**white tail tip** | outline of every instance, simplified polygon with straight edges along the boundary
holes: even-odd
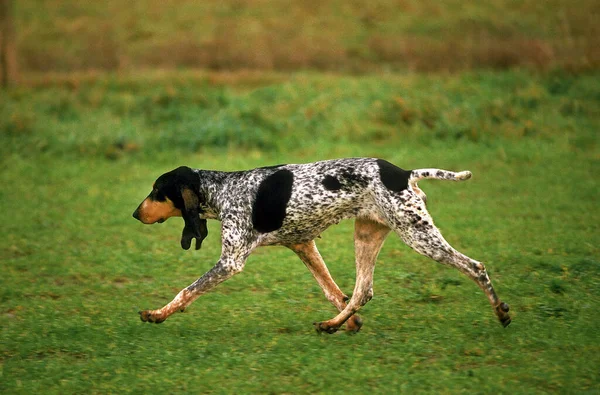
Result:
[[[472,173],[469,171],[461,171],[463,172],[459,172],[456,174],[456,178],[460,180],[467,180],[471,178],[472,177]]]

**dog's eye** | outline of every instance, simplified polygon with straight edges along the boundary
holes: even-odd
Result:
[[[165,196],[164,192],[163,192],[156,190],[154,191],[153,192],[154,200],[158,201],[162,201],[161,202],[166,200],[166,196]]]
[[[151,192],[150,195],[154,201],[163,201],[164,199],[164,194],[160,192],[158,188],[154,187]]]

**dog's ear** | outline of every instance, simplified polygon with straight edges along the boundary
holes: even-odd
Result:
[[[199,199],[196,193],[189,188],[183,187],[181,191],[181,195],[183,200],[182,216],[185,224],[182,234],[181,243],[182,248],[186,250],[190,249],[192,237],[196,239],[196,250],[200,249],[202,242],[207,236],[208,232],[206,219],[199,219]]]

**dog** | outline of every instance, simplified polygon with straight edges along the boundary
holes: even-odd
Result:
[[[222,236],[222,252],[216,265],[190,285],[180,291],[172,301],[160,309],[139,311],[140,317],[143,322],[160,323],[177,311],[182,311],[200,296],[242,270],[250,253],[259,246],[282,245],[294,251],[307,267],[321,287],[326,297],[340,313],[330,320],[314,323],[317,332],[334,333],[345,323],[347,331],[358,332],[363,324],[356,312],[373,297],[373,273],[376,260],[386,237],[392,230],[408,245],[417,252],[443,264],[453,266],[477,283],[489,300],[503,327],[510,325],[509,306],[498,298],[483,264],[455,250],[441,235],[426,208],[426,196],[416,183],[422,179],[462,181],[471,178],[470,171],[454,172],[437,169],[404,170],[383,159],[369,158],[348,158],[301,164],[292,164],[263,167],[245,171],[226,172],[195,169],[183,166],[161,175],[154,184],[152,190],[133,213],[133,217],[145,224],[161,223],[171,217],[183,217],[184,225],[180,246],[187,251],[195,238],[197,250],[208,235],[207,219],[221,220]],[[313,240],[331,225],[348,218],[355,218],[354,242],[355,246],[356,280],[354,291],[350,298],[343,293],[332,278]]]

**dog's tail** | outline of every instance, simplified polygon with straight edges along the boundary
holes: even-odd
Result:
[[[409,180],[409,182],[412,186],[422,179],[435,179],[457,181],[462,181],[471,178],[472,174],[470,171],[454,172],[445,170],[428,168],[429,169],[420,169],[412,170]]]

